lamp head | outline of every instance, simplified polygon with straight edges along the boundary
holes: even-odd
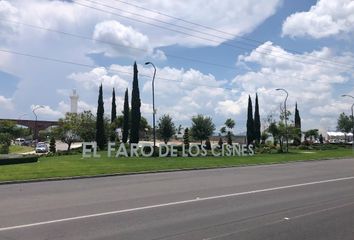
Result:
[[[145,65],[147,65],[151,64],[151,62],[145,62]]]

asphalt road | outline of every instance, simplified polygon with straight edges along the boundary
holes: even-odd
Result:
[[[6,185],[0,185],[0,240],[7,240],[52,240],[61,239],[65,240],[152,239],[243,239],[330,240],[354,240],[354,159],[345,159],[264,166],[153,174],[48,182]]]

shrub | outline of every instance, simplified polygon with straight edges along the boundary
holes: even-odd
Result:
[[[56,151],[56,146],[55,139],[56,138],[52,137],[51,136],[49,149],[51,153],[55,153]]]
[[[11,143],[11,136],[7,133],[0,133],[0,154],[8,154],[9,152],[9,147]]]
[[[211,150],[211,143],[209,139],[208,137],[205,143],[205,149],[207,150]]]
[[[0,154],[8,154],[9,152],[9,145],[5,144],[0,144]]]
[[[0,165],[18,164],[26,163],[30,163],[37,162],[38,160],[38,156],[36,155],[27,155],[21,156],[23,155],[9,155],[4,158],[0,158]]]

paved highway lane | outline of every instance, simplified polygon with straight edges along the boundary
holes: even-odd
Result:
[[[116,177],[6,185],[0,185],[0,239],[32,240],[51,239],[100,239],[255,239],[315,239],[342,240],[354,238],[354,159],[349,159],[308,162],[278,165],[155,174],[148,174]]]

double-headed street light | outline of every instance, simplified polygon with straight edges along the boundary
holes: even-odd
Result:
[[[352,135],[353,133],[352,138],[352,149],[354,153],[354,119],[353,112],[354,102],[351,107],[351,112],[352,128]],[[354,97],[350,95],[345,94],[341,96],[344,97],[349,97],[354,99]]]
[[[286,93],[286,97],[284,101],[284,115],[285,123],[286,139],[286,152],[288,152],[288,134],[287,119],[287,113],[286,104],[288,97],[288,93],[285,89],[281,88],[277,88],[276,91],[282,91]]]
[[[155,120],[155,116],[156,112],[155,105],[154,88],[154,84],[156,73],[156,69],[155,65],[151,62],[146,62],[145,65],[152,65],[154,69],[154,72],[152,82],[152,95],[153,111],[153,144],[154,150],[155,152],[156,142],[156,135]]]
[[[22,120],[22,116],[23,117],[29,114],[25,113],[23,114],[22,114],[18,116],[18,120]]]
[[[41,108],[44,108],[44,106],[40,105],[41,106],[36,106],[36,107],[32,109],[32,111],[35,116],[35,120],[34,135],[34,140],[38,141],[37,140],[38,136],[37,129],[37,119],[38,121],[37,115],[35,111]]]

